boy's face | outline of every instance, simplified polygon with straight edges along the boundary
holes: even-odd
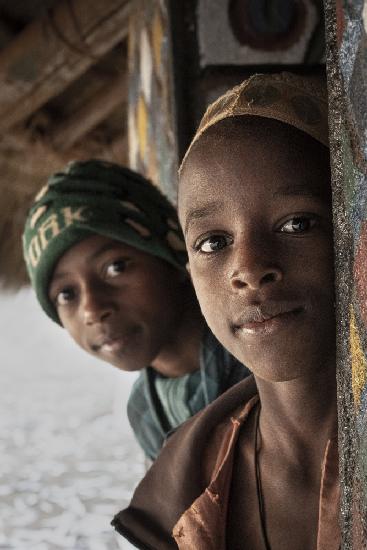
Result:
[[[62,256],[55,269],[49,289],[49,296],[55,305],[61,322],[77,344],[89,353],[123,370],[130,371],[139,370],[149,365],[164,349],[179,321],[182,308],[182,276],[179,271],[162,260],[122,243],[96,234],[75,245]]]
[[[335,323],[334,318],[333,253],[329,165],[326,149],[311,138],[292,128],[272,120],[262,122],[251,134],[239,126],[236,134],[224,125],[219,137],[211,130],[200,139],[187,160],[180,180],[179,211],[188,250],[191,274],[202,311],[211,329],[224,346],[259,377],[273,381],[291,380],[318,369],[334,360]]]

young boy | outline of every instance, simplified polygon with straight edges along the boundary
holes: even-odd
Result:
[[[53,320],[62,325],[85,351],[125,371],[141,371],[128,402],[128,416],[136,436],[149,459],[155,459],[168,433],[216,398],[221,393],[248,374],[247,370],[220,345],[205,324],[186,270],[187,255],[174,208],[155,186],[138,174],[115,164],[93,160],[86,162],[73,163],[63,172],[53,175],[37,196],[28,216],[24,234],[24,253],[31,281],[43,309]]]
[[[201,550],[337,550],[340,546],[335,364],[335,339],[332,216],[329,164],[326,90],[317,81],[284,73],[280,75],[256,75],[223,96],[208,109],[181,167],[179,194],[179,213],[188,249],[191,273],[201,308],[210,328],[222,344],[253,371],[253,377],[242,381],[177,431],[136,491],[130,507],[116,516],[113,525],[139,548]]]

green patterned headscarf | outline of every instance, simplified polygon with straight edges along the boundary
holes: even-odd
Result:
[[[127,244],[168,262],[179,269],[185,269],[187,258],[184,242],[178,223],[175,209],[157,187],[137,173],[116,164],[97,160],[71,163],[63,172],[52,175],[46,184],[37,195],[28,215],[23,236],[23,250],[28,272],[39,302],[46,313],[55,321],[60,322],[55,308],[48,296],[48,288],[56,264],[63,254],[76,243],[94,234],[102,235]]]

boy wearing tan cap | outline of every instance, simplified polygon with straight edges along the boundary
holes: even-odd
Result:
[[[324,86],[316,80],[284,73],[280,75],[256,75],[223,96],[208,109],[181,167],[179,195],[179,213],[189,255],[191,275],[202,311],[211,330],[229,351],[252,370],[253,376],[238,384],[178,430],[136,491],[130,507],[116,516],[114,526],[140,548],[199,550],[338,550],[340,546],[336,396],[333,246],[326,93]],[[158,488],[164,484],[164,495]]]

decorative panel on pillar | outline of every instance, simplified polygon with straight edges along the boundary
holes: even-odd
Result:
[[[178,164],[176,123],[172,61],[172,50],[169,11],[166,0],[134,0],[134,11],[131,18],[129,34],[129,74],[130,78],[129,89],[129,156],[130,166],[151,179],[155,183],[160,186],[173,202],[176,200],[176,185]]]
[[[311,0],[229,0],[225,1],[199,0],[197,12],[200,59],[202,67],[212,65],[263,65],[276,64],[285,65],[309,62],[319,62],[323,52],[322,44],[318,53],[315,48],[316,44],[315,40],[320,22],[320,4]]]
[[[322,0],[185,0],[185,2],[171,2],[171,9],[174,26],[173,36],[175,47],[175,60],[180,59],[177,77],[180,83],[176,90],[185,100],[178,100],[179,119],[185,124],[193,124],[191,130],[186,130],[186,144],[208,104],[216,99],[219,95],[255,72],[264,72],[294,69],[303,72],[324,64],[324,54],[325,50],[323,9]]]
[[[176,196],[176,169],[207,105],[225,91],[253,73],[289,69],[304,70],[322,64],[324,60],[324,28],[322,0],[135,0],[129,36],[130,91],[129,96],[129,146],[131,166],[152,178],[174,201]]]

